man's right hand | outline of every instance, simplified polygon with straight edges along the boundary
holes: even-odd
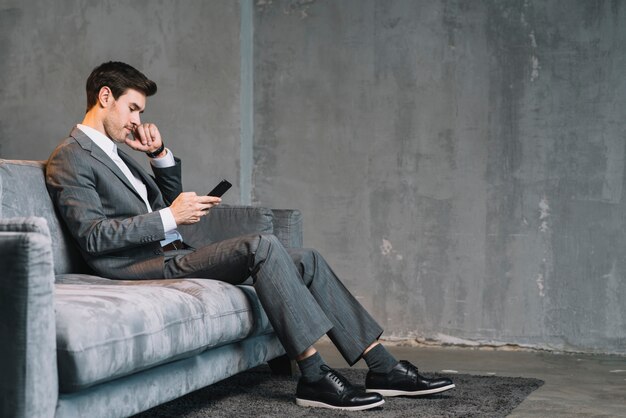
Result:
[[[217,205],[221,202],[221,198],[212,196],[198,195],[194,192],[183,192],[175,199],[170,207],[177,225],[181,225],[197,223],[201,217],[207,214],[209,209]]]

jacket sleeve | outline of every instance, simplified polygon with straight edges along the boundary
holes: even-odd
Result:
[[[175,165],[167,168],[160,168],[150,165],[154,174],[156,183],[161,192],[165,205],[169,207],[179,194],[183,192],[182,183],[182,164],[180,159],[174,156]]]

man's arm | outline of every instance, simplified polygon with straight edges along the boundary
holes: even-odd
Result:
[[[167,206],[171,205],[174,200],[183,192],[182,184],[181,159],[171,156],[169,149],[168,151],[167,149],[168,155],[171,159],[172,165],[161,165],[155,164],[155,159],[151,160],[151,166],[156,183],[160,190],[164,201]]]
[[[221,199],[217,197],[209,196],[199,196],[194,192],[182,192],[180,165],[180,161],[178,158],[175,167],[166,167],[166,170],[179,170],[177,171],[163,171],[155,170],[154,164],[152,164],[153,170],[157,178],[157,183],[163,195],[165,202],[170,205],[170,209],[177,225],[192,224],[198,222],[200,218],[208,213],[208,209],[220,203]],[[126,144],[133,149],[141,152],[154,153],[160,150],[160,154],[156,155],[156,159],[160,159],[166,157],[169,152],[164,146],[162,138],[156,125],[152,123],[144,123],[137,126],[133,134],[133,138],[126,138]],[[170,182],[164,178],[175,173],[177,178],[171,177],[174,181]]]
[[[173,156],[170,150],[165,147],[158,127],[153,123],[144,123],[137,126],[132,134],[132,138],[127,138],[126,143],[130,148],[148,154],[151,159],[151,167],[154,174],[156,182],[162,194],[163,199],[166,205],[171,205],[178,195],[182,194],[182,179],[181,160]],[[149,155],[158,150],[162,151],[157,155]]]

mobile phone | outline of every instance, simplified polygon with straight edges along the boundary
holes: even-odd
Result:
[[[232,187],[231,183],[224,179],[206,195],[216,197],[221,197],[226,191]]]

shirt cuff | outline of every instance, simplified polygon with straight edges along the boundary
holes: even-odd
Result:
[[[159,210],[159,212],[163,226],[165,235],[166,234],[178,228],[174,217],[169,207]]]
[[[175,160],[173,155],[171,151],[167,148],[164,149],[167,151],[165,156],[158,158],[154,158],[150,159],[151,164],[155,167],[158,168],[166,168],[171,167],[175,165]]]

